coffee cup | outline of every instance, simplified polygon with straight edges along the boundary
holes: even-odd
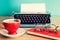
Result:
[[[21,24],[21,23],[20,19],[7,19],[5,20],[4,20],[1,22],[6,30],[8,31],[8,34],[17,34],[17,32],[16,32],[20,26]]]

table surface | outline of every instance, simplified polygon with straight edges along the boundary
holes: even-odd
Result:
[[[25,34],[19,37],[12,38],[8,38],[1,35],[0,36],[0,40],[50,40],[52,39],[42,38],[44,37],[39,37],[31,35],[28,35],[26,32]],[[56,25],[59,26],[58,30],[59,28],[60,30],[60,17],[56,16],[58,17],[53,17],[55,16],[51,17],[52,22],[51,23]],[[13,18],[9,16],[0,16],[0,21],[7,19]],[[22,28],[25,29],[26,31],[31,28]],[[1,23],[0,25],[1,27]],[[60,40],[59,38],[58,40]]]

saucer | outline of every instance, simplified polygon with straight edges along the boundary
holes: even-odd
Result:
[[[0,34],[7,37],[17,37],[23,35],[25,32],[26,31],[22,28],[18,28],[17,33],[18,34],[12,35],[13,34],[8,34],[8,31],[4,29],[0,29]]]

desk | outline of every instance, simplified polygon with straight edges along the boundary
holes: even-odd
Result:
[[[25,33],[25,34],[19,37],[14,38],[10,38],[2,37],[4,36],[0,35],[0,40],[52,40],[50,39],[44,38],[35,36],[29,35]],[[60,28],[60,18],[58,17],[51,17],[52,22],[50,23],[55,24],[59,26],[59,30]],[[7,16],[3,16],[5,17],[1,16],[0,18],[0,22],[1,21],[5,19],[11,18],[13,17]],[[22,29],[28,30],[30,28],[24,28]],[[1,27],[1,23],[0,25]],[[60,39],[59,38],[59,40],[60,40]]]

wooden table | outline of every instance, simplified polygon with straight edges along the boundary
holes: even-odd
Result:
[[[52,40],[50,39],[45,38],[41,37],[40,37],[29,35],[26,33],[25,34],[19,37],[11,38],[7,38],[1,35],[0,36],[0,40]],[[60,29],[60,21],[60,17],[51,17],[52,22],[50,23],[58,25],[59,27],[58,29]],[[5,16],[1,16],[0,18],[0,22],[1,21],[5,19],[11,18],[13,17]],[[22,28],[25,29],[26,31],[30,28]],[[0,25],[1,27],[1,23]],[[59,38],[59,40],[60,40],[60,39]]]

